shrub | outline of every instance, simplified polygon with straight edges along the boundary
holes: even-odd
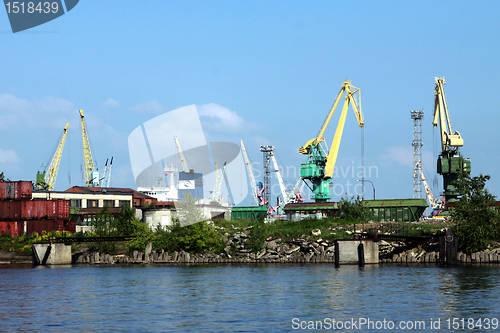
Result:
[[[342,197],[340,201],[341,205],[340,210],[340,217],[346,221],[351,222],[355,222],[359,223],[362,222],[366,222],[370,217],[370,211],[364,204],[359,195],[356,197],[352,196],[350,199],[346,197]]]
[[[153,249],[158,250],[164,249],[169,252],[184,250],[191,253],[215,252],[218,253],[222,252],[225,244],[222,240],[222,236],[215,228],[211,222],[204,221],[185,226],[186,227],[181,226],[178,220],[175,220],[173,226],[163,228],[159,226],[156,230],[156,236],[153,242]]]
[[[471,177],[468,173],[462,172],[454,183],[459,193],[460,200],[453,210],[452,214],[452,218],[455,224],[454,232],[458,239],[458,247],[468,253],[480,251],[486,249],[488,245],[494,242],[499,238],[499,213],[489,205],[496,199],[485,187],[486,181],[490,179],[489,175],[480,175],[476,177]]]

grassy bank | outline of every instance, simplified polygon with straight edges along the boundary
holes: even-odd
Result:
[[[197,223],[183,227],[176,225],[164,228],[158,227],[152,230],[142,223],[142,227],[137,227],[137,221],[135,221],[131,234],[137,237],[127,242],[120,242],[81,243],[73,245],[73,251],[83,251],[88,250],[111,254],[131,253],[135,251],[144,251],[147,243],[151,242],[155,251],[164,250],[170,252],[183,250],[190,253],[204,253],[208,252],[219,253],[224,251],[229,241],[237,234],[244,233],[247,240],[248,248],[256,253],[263,249],[266,239],[278,239],[282,242],[304,239],[311,240],[321,239],[331,241],[338,239],[351,239],[354,232],[375,232],[402,235],[415,236],[433,235],[439,232],[446,225],[433,221],[414,223],[398,223],[394,222],[378,223],[363,223],[346,219],[336,218],[327,219],[305,219],[297,222],[277,220],[265,224],[261,221],[245,220],[220,220]],[[54,237],[71,236],[68,232],[53,231],[48,233],[14,237],[5,234],[0,237],[0,251],[15,252],[21,255],[31,255],[31,244],[38,242],[45,242]],[[99,230],[91,236],[103,236],[103,230]]]

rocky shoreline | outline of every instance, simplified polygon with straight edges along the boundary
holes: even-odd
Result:
[[[320,238],[315,240],[301,239],[282,243],[280,239],[266,239],[262,250],[255,254],[250,249],[246,248],[247,235],[243,233],[236,233],[227,243],[224,252],[220,254],[208,253],[191,254],[182,250],[169,253],[162,250],[158,252],[151,250],[151,243],[147,246],[145,252],[134,251],[133,255],[112,255],[95,252],[85,252],[73,254],[73,263],[80,264],[183,264],[210,263],[335,263],[335,249],[334,242],[327,241]],[[388,242],[379,240],[379,264],[396,263],[415,264],[419,263],[434,264],[439,263],[439,251],[426,251],[419,247],[414,247],[403,242]],[[493,264],[500,263],[500,248],[470,254],[458,253],[458,261],[462,264]],[[436,248],[436,244],[429,244],[428,248],[432,249]]]

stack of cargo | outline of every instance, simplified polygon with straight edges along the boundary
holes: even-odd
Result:
[[[0,234],[7,233],[14,237],[25,234],[31,234],[34,232],[41,233],[42,231],[65,230],[75,232],[75,223],[68,220],[70,216],[69,200],[57,199],[59,200],[32,200],[32,183],[29,181],[8,181],[6,182],[0,182]]]

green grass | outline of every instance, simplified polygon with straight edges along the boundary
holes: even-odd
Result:
[[[404,222],[394,222],[392,223],[387,223],[381,226],[379,229],[381,233],[387,233],[395,235],[408,236],[430,236],[434,235],[441,230],[443,226],[428,224],[420,224]]]
[[[353,226],[357,222],[348,221],[336,218],[330,218],[326,219],[305,219],[298,221],[287,221],[277,220],[267,223],[249,220],[231,220],[233,221],[220,220],[215,222],[216,227],[225,229],[228,234],[245,230],[249,232],[249,246],[255,251],[260,250],[266,238],[270,237],[275,239],[280,238],[283,242],[306,238],[310,240],[324,239],[331,240],[342,238],[352,238],[348,232],[352,232]],[[321,230],[321,235],[313,236],[311,232],[315,229]]]
[[[0,236],[0,250],[7,252],[15,252],[20,255],[31,256],[32,252],[31,247],[32,244],[38,242],[43,242],[47,241],[52,237],[60,237],[63,235],[69,236],[71,234],[68,232],[53,231],[48,233],[44,231],[41,236],[36,233],[29,235],[25,235],[21,236],[13,237],[6,233]]]

